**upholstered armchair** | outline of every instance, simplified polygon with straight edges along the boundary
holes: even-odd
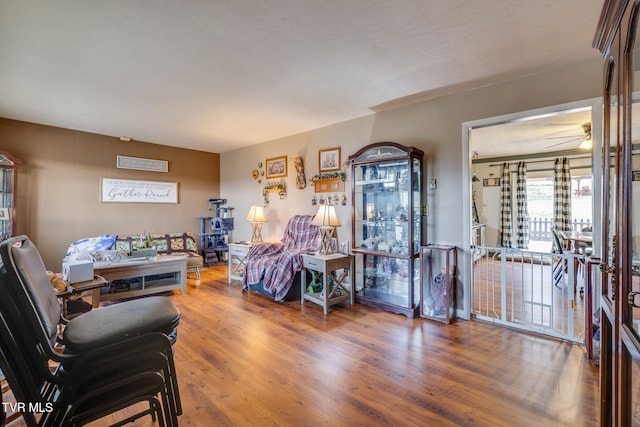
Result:
[[[302,254],[308,252],[314,252],[318,250],[320,244],[318,227],[311,224],[314,215],[296,215],[290,219],[280,242],[254,244],[249,251],[246,260],[245,274],[243,278],[243,289],[246,290],[250,288],[272,297],[277,301],[284,300],[292,287],[294,275],[302,270]]]

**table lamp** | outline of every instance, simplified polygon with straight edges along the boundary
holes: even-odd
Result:
[[[331,205],[321,205],[311,224],[318,226],[321,238],[321,244],[319,253],[326,255],[334,253],[334,249],[332,245],[332,240],[334,233],[335,227],[341,225],[337,217],[335,210],[335,206]]]
[[[263,206],[253,205],[251,208],[246,220],[251,223],[252,231],[251,243],[258,243],[263,242],[261,233],[262,229],[262,224],[267,221]]]

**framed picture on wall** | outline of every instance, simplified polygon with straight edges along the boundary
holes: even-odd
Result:
[[[322,172],[336,171],[340,170],[341,160],[341,148],[339,147],[334,148],[319,150],[319,171]]]
[[[282,156],[280,157],[272,158],[266,160],[266,179],[278,178],[282,178],[287,177],[287,156]]]
[[[9,214],[9,209],[7,208],[0,208],[0,221],[3,220],[8,220],[10,219]]]

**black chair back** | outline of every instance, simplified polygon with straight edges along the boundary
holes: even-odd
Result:
[[[34,316],[25,311],[25,316],[35,331],[39,331],[51,346],[55,346],[61,314],[61,306],[49,279],[44,263],[37,249],[27,236],[17,236],[4,240],[0,245],[0,256],[5,268],[6,274],[1,283],[0,293],[11,295],[16,306],[26,311],[33,311]]]

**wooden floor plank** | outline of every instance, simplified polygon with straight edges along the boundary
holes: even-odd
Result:
[[[392,425],[397,426],[588,426],[598,424],[598,369],[590,364],[582,347],[477,321],[456,321],[449,325],[378,311],[362,305],[338,305],[325,317],[318,305],[296,301],[278,304],[256,293],[243,293],[238,282],[228,285],[225,265],[203,270],[200,284],[189,279],[188,295],[174,294],[170,296],[182,312],[175,357],[184,413],[179,420],[181,425],[206,426],[348,426]],[[137,426],[156,426],[147,416],[135,422]],[[98,426],[107,425],[114,417],[92,424]],[[10,425],[22,426],[20,419]]]

